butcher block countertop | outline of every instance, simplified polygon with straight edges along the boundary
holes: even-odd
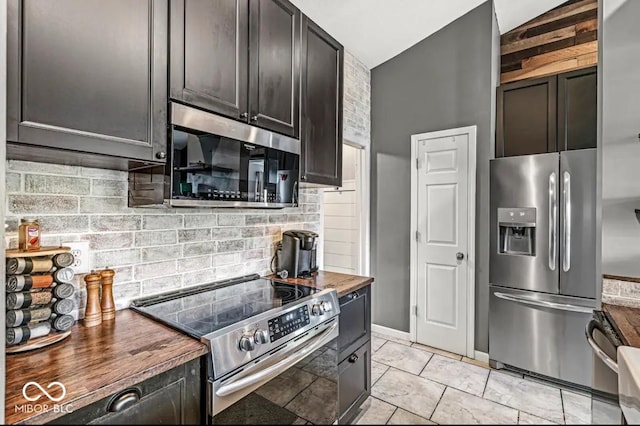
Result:
[[[324,271],[319,271],[312,274],[312,278],[290,278],[282,279],[274,275],[269,276],[270,279],[291,284],[296,284],[321,289],[332,288],[336,289],[339,298],[374,282],[374,277],[369,277],[353,275]]]
[[[624,345],[626,345],[640,348],[640,308],[634,308],[608,304],[603,304],[602,306],[603,310],[612,323],[613,327],[621,339]]]
[[[6,380],[5,423],[41,424],[62,416],[64,412],[55,412],[55,405],[75,410],[79,409],[123,389],[176,367],[207,353],[207,346],[194,339],[130,310],[126,309],[117,313],[115,321],[105,322],[95,327],[87,328],[80,324],[73,325],[70,337],[49,347],[21,353],[6,355]],[[55,385],[47,389],[52,382],[60,382],[66,389],[66,394],[60,402],[55,403],[49,399],[34,385],[29,386],[28,395],[33,398],[40,395],[41,399],[31,402],[25,399],[22,392],[25,384],[32,381],[37,383],[57,398],[62,395],[61,388]],[[28,412],[31,405],[38,412]],[[48,410],[43,412],[44,404]]]

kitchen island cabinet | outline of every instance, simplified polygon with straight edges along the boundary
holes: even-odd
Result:
[[[18,354],[6,355],[6,376],[5,421],[9,424],[40,424],[53,421],[67,415],[69,411],[82,413],[83,409],[93,410],[95,418],[102,417],[109,408],[125,410],[138,399],[140,404],[174,402],[179,409],[172,408],[167,418],[185,412],[184,422],[198,422],[202,419],[186,416],[186,409],[202,402],[193,400],[193,390],[199,386],[200,374],[199,364],[201,356],[208,353],[206,346],[198,341],[130,310],[117,311],[115,321],[103,323],[99,326],[87,328],[80,324],[73,325],[69,338],[48,347]],[[56,411],[52,402],[47,400],[51,409],[34,411],[28,408],[40,403],[26,400],[21,389],[29,382],[36,382],[45,387],[52,382],[59,382],[66,388],[66,394],[63,399],[56,403],[60,409]],[[61,392],[54,386],[50,391],[54,397],[59,397]],[[70,421],[84,422],[90,420],[86,418],[75,419],[70,417]],[[112,397],[121,398],[119,404],[111,403]],[[135,423],[135,419],[127,418],[129,422]],[[198,397],[202,393],[198,387]],[[105,421],[113,417],[105,416]],[[119,417],[115,411],[112,416]]]

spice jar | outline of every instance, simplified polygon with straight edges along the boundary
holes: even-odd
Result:
[[[40,250],[40,226],[38,221],[34,219],[22,219],[19,228],[19,250],[24,251],[36,251]]]

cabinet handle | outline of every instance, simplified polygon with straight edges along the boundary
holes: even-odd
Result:
[[[351,363],[356,363],[358,361],[359,357],[354,353],[348,358],[348,362]]]
[[[259,116],[255,115],[251,117],[251,121],[255,121],[254,122],[258,120],[258,117]]]
[[[241,114],[240,117],[242,119],[246,119],[248,118],[248,114],[249,113],[245,112]]]
[[[156,158],[160,160],[162,160],[166,159],[166,153],[163,151],[161,151],[156,153]]]
[[[108,410],[110,412],[118,412],[128,408],[132,406],[137,403],[140,399],[140,395],[138,390],[134,389],[129,389],[118,395],[109,403]]]
[[[352,292],[352,299],[356,299],[360,297],[359,293],[357,291],[353,291],[355,292]]]

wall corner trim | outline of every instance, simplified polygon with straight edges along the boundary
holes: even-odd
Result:
[[[474,354],[474,359],[478,361],[489,363],[489,354],[487,353],[476,350]]]
[[[379,334],[385,336],[411,341],[409,332],[402,331],[375,324],[372,324],[371,328],[373,333]]]

